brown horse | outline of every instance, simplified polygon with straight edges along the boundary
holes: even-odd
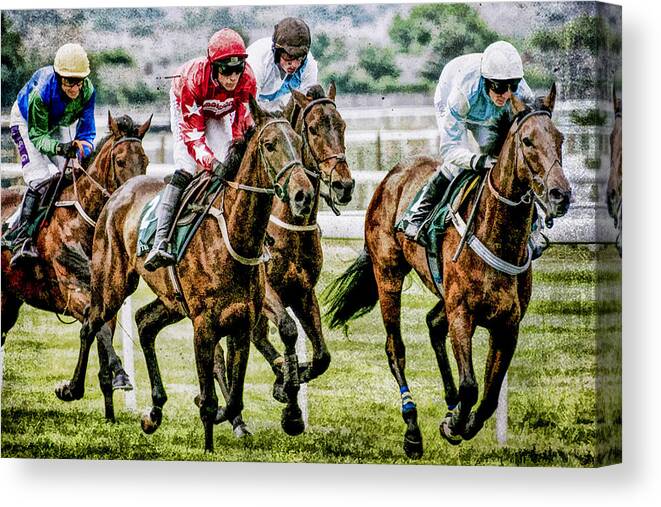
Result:
[[[616,247],[621,257],[622,255],[622,103],[615,93],[615,88],[613,88],[614,121],[610,137],[610,171],[607,189],[607,203],[609,215],[613,218],[616,231],[617,229]]]
[[[236,177],[215,200],[209,216],[205,218],[177,267],[149,272],[143,268],[144,259],[136,256],[137,234],[142,209],[163,187],[162,182],[148,177],[135,178],[112,197],[100,216],[93,247],[91,291],[93,295],[87,319],[81,331],[81,341],[89,347],[96,332],[114,317],[125,299],[137,288],[139,277],[143,278],[158,298],[136,312],[136,321],[151,381],[153,406],[142,416],[142,428],[147,433],[155,432],[162,420],[162,409],[167,399],[161,378],[154,347],[156,336],[160,330],[184,317],[173,283],[178,284],[194,329],[194,347],[200,388],[199,407],[205,434],[205,449],[213,452],[213,423],[235,418],[243,408],[243,387],[251,335],[261,315],[264,292],[264,263],[269,257],[263,252],[266,228],[274,194],[289,202],[296,217],[309,215],[314,190],[300,160],[301,141],[287,120],[267,115],[251,97],[251,108],[257,130],[249,141]],[[229,382],[229,401],[220,411],[214,387],[214,348],[222,336],[228,336],[228,362],[232,367]]]
[[[40,309],[70,316],[82,323],[84,310],[90,301],[88,269],[87,264],[91,258],[94,224],[110,194],[130,178],[145,173],[149,161],[142,148],[142,140],[150,125],[151,118],[138,128],[128,115],[115,119],[108,112],[110,134],[100,141],[87,170],[80,167],[73,169],[73,184],[63,189],[51,218],[39,230],[36,242],[40,257],[34,261],[10,267],[11,251],[2,248],[2,344],[17,320],[20,308],[25,303]],[[108,420],[115,420],[112,397],[113,387],[129,387],[128,378],[112,346],[112,338],[115,325],[114,320],[99,331],[100,386],[105,398],[105,415]],[[58,397],[67,401],[83,398],[85,373],[79,361],[71,380],[55,389]],[[23,190],[18,188],[2,190],[2,221],[12,214],[20,204]]]
[[[282,201],[275,201],[266,233],[274,240],[270,250],[273,258],[266,266],[266,297],[263,312],[277,328],[285,348],[284,358],[269,341],[266,321],[261,322],[262,326],[253,336],[253,343],[271,365],[276,374],[274,397],[288,406],[283,409],[282,428],[290,435],[300,434],[304,428],[297,397],[300,383],[305,383],[324,373],[330,364],[330,354],[323,337],[319,307],[314,289],[320,276],[323,260],[320,231],[316,222],[322,183],[328,188],[329,198],[341,206],[350,202],[355,184],[346,161],[344,135],[346,125],[335,105],[336,87],[331,83],[327,96],[321,86],[315,85],[304,94],[294,90],[284,114],[303,140],[303,162],[316,182],[312,211],[308,217],[295,217],[290,206]],[[298,364],[295,348],[298,335],[296,324],[286,310],[287,306],[291,308],[312,344],[313,350],[311,363]],[[222,359],[222,352],[217,351],[216,375],[222,390],[226,373]],[[242,435],[248,431],[238,417],[232,424],[237,435]]]
[[[441,239],[442,293],[437,289],[429,269],[424,248],[409,240],[400,232],[395,232],[395,225],[422,185],[439,166],[439,162],[429,157],[420,157],[399,163],[389,172],[376,190],[366,212],[365,233],[365,250],[348,270],[330,286],[325,298],[330,304],[330,327],[341,326],[372,308],[379,301],[387,335],[385,349],[391,371],[399,387],[402,403],[402,415],[407,427],[404,438],[404,450],[409,457],[418,458],[423,454],[422,436],[417,423],[417,411],[405,374],[405,349],[400,330],[401,295],[404,278],[412,267],[425,284],[440,300],[426,317],[432,344],[444,384],[446,401],[451,411],[440,423],[440,434],[453,444],[472,438],[496,409],[499,391],[515,349],[521,320],[529,303],[532,276],[528,243],[536,200],[546,209],[548,223],[567,212],[572,192],[561,166],[563,137],[550,120],[556,93],[555,84],[536,110],[530,109],[516,97],[512,97],[514,120],[508,128],[496,165],[485,177],[488,189],[481,193],[476,209],[474,233],[454,263],[452,259],[461,241],[457,228],[449,228]],[[476,411],[471,411],[478,399],[478,388],[473,369],[472,338],[477,325],[490,331],[490,349],[487,356],[483,398]],[[458,367],[459,391],[455,385],[446,350],[446,337],[448,333]]]

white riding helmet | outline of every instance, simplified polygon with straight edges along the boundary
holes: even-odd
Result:
[[[54,71],[61,76],[71,78],[86,78],[90,73],[89,61],[85,51],[80,45],[69,43],[60,47],[56,53],[54,61]]]
[[[522,61],[517,49],[511,44],[505,41],[498,41],[489,45],[482,54],[481,65],[481,74],[484,78],[494,80],[503,80],[520,79],[524,76]]]

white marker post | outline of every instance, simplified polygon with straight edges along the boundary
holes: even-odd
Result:
[[[120,319],[122,335],[122,343],[123,365],[124,369],[128,375],[134,387],[132,391],[125,391],[125,404],[127,409],[134,412],[136,411],[136,393],[137,385],[135,375],[133,347],[133,322],[131,297],[127,298],[122,306]]]
[[[496,435],[499,445],[504,446],[507,444],[508,411],[508,376],[506,372],[498,398],[498,404],[496,412]]]

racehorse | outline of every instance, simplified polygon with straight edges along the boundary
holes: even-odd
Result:
[[[266,232],[274,240],[270,250],[273,258],[266,266],[266,297],[263,312],[278,330],[285,349],[284,359],[268,339],[267,321],[261,321],[262,326],[253,336],[253,343],[271,365],[276,374],[274,397],[285,404],[281,421],[283,429],[290,435],[297,435],[305,429],[297,399],[300,383],[305,383],[324,373],[330,364],[330,354],[323,337],[319,307],[314,289],[319,278],[323,262],[320,231],[316,220],[323,183],[327,187],[331,206],[335,204],[345,205],[350,202],[355,184],[346,161],[344,135],[346,125],[335,105],[336,87],[332,82],[327,95],[321,86],[315,85],[303,94],[296,90],[292,90],[292,98],[283,113],[303,140],[303,162],[316,182],[312,211],[308,217],[294,217],[291,208],[284,201],[275,201]],[[287,306],[291,308],[312,344],[313,350],[311,363],[298,364],[295,348],[298,335],[296,324],[286,310]],[[222,389],[226,373],[222,352],[217,351],[216,376]],[[237,435],[244,434],[248,431],[240,417],[231,422]]]
[[[150,125],[151,118],[138,127],[129,116],[123,116],[116,119],[108,112],[109,135],[99,141],[88,168],[76,167],[72,170],[73,184],[63,189],[51,217],[40,227],[36,240],[39,258],[15,267],[10,266],[11,251],[6,248],[2,248],[2,344],[17,320],[20,308],[24,303],[60,315],[72,316],[82,323],[85,308],[90,302],[88,271],[87,264],[91,256],[95,222],[108,198],[119,186],[134,176],[145,173],[149,160],[143,149],[142,140]],[[111,321],[99,331],[99,379],[104,398],[106,420],[114,420],[113,388],[130,388],[129,380],[112,346],[115,321]],[[57,396],[66,401],[81,399],[84,393],[85,372],[79,360],[71,380],[60,385],[56,390]],[[3,223],[20,205],[23,192],[21,188],[2,189],[2,217]],[[71,262],[71,252],[75,252],[79,263]]]
[[[615,93],[615,88],[613,88],[613,96],[614,118],[613,126],[610,137],[610,171],[607,189],[607,203],[609,215],[613,218],[616,231],[617,229],[616,247],[621,257],[622,255],[622,103]]]
[[[402,403],[402,414],[406,427],[403,449],[410,458],[419,458],[423,453],[422,436],[418,426],[416,406],[405,375],[405,349],[400,330],[401,295],[404,278],[413,268],[427,287],[440,299],[426,317],[431,342],[441,374],[447,403],[450,410],[439,426],[440,434],[452,444],[471,439],[495,411],[502,382],[515,350],[520,324],[530,300],[532,275],[530,264],[531,254],[528,244],[535,200],[545,209],[547,225],[568,211],[571,189],[562,169],[562,135],[550,120],[557,92],[554,84],[548,95],[538,100],[535,109],[530,108],[515,96],[511,97],[514,122],[505,121],[504,138],[495,167],[485,176],[487,189],[480,194],[474,220],[474,232],[455,262],[453,258],[462,240],[456,226],[448,228],[440,241],[442,284],[438,290],[428,267],[425,249],[395,230],[395,225],[422,185],[439,166],[438,160],[424,156],[400,162],[387,174],[376,190],[366,212],[364,250],[351,267],[328,288],[324,298],[331,327],[344,326],[349,320],[366,312],[379,301],[387,335],[385,347],[390,369],[399,387]],[[472,363],[472,339],[477,325],[484,327],[490,332],[483,396],[477,410],[471,411],[478,399],[478,388]],[[446,350],[446,337],[448,333],[458,368],[459,390],[455,385]]]
[[[256,125],[256,132],[248,143],[235,179],[215,198],[210,217],[205,218],[176,268],[145,271],[142,257],[136,257],[138,228],[142,209],[163,187],[162,182],[148,177],[135,178],[112,197],[101,214],[93,246],[91,291],[93,295],[87,318],[81,330],[81,340],[88,349],[97,330],[114,317],[125,299],[136,290],[140,276],[158,297],[136,312],[136,322],[151,381],[153,406],[143,415],[141,423],[144,433],[153,433],[161,424],[163,406],[167,400],[154,349],[156,336],[161,329],[188,316],[193,323],[195,356],[200,387],[199,406],[205,434],[205,450],[213,451],[213,424],[234,419],[243,409],[243,388],[251,336],[261,314],[265,289],[263,263],[270,257],[263,251],[266,229],[274,194],[289,203],[296,217],[310,214],[314,189],[306,174],[300,158],[301,141],[287,120],[264,113],[251,96],[250,106]],[[228,336],[228,363],[232,364],[227,405],[219,409],[214,386],[214,348],[222,336]],[[181,295],[186,304],[181,306],[177,294]]]

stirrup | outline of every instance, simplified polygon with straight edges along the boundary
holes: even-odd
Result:
[[[32,242],[32,238],[26,238],[17,251],[12,257],[10,261],[10,266],[14,267],[21,262],[38,258],[39,256]]]
[[[163,240],[149,252],[144,263],[144,268],[148,271],[154,271],[159,268],[173,265],[177,262],[175,256],[167,251],[168,241]]]

